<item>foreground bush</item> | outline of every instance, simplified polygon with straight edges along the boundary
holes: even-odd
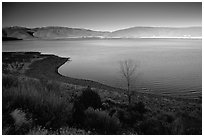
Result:
[[[141,102],[137,102],[139,103],[135,103],[128,106],[127,109],[119,109],[117,114],[119,119],[123,124],[124,125],[133,127],[135,123],[137,123],[139,121],[143,121],[144,119],[144,115],[147,111],[144,104]]]
[[[143,102],[140,102],[132,104],[128,107],[129,112],[130,111],[136,111],[140,113],[141,114],[143,114],[147,111]]]
[[[35,125],[40,125],[48,129],[50,128],[55,129],[57,129],[70,123],[72,119],[71,118],[71,111],[72,107],[66,100],[66,98],[63,98],[60,94],[60,89],[51,90],[47,90],[46,85],[42,85],[38,82],[40,81],[32,80],[23,80],[19,82],[17,86],[13,86],[7,87],[7,84],[3,85],[3,92],[2,96],[3,104],[3,127],[6,127],[9,122],[11,118],[9,118],[9,114],[16,109],[20,109],[24,111],[24,112],[32,115],[33,123]]]
[[[84,116],[84,111],[89,107],[91,107],[95,109],[100,108],[101,108],[102,102],[101,104],[101,99],[97,92],[93,91],[89,86],[87,89],[83,91],[81,95],[75,99],[73,107],[73,117],[76,123],[83,123],[84,118],[85,114]]]
[[[190,115],[188,114],[190,113],[184,112],[179,112],[181,113],[177,113],[176,116],[175,120],[172,122],[171,127],[171,134],[184,135],[201,135],[202,133],[202,119],[198,118],[199,117],[194,117]]]
[[[183,128],[182,124],[180,120],[179,121],[180,124],[176,126],[177,122],[175,114],[171,112],[158,112],[157,114],[151,117],[149,117],[143,121],[142,122],[139,126],[139,127],[141,134],[150,135],[170,135],[179,134],[179,132],[182,132]]]
[[[26,113],[18,109],[16,109],[10,113],[7,117],[7,118],[9,117],[10,118],[9,122],[6,123],[7,124],[5,127],[5,123],[6,122],[4,122],[3,133],[4,135],[11,134],[11,135],[18,134],[25,134],[29,131],[30,127],[31,129],[32,119],[29,119],[26,115]],[[5,118],[4,116],[3,118]],[[5,119],[3,120],[5,121]]]
[[[94,129],[97,133],[102,134],[117,134],[120,128],[120,123],[118,119],[114,116],[110,117],[108,113],[104,111],[94,110],[94,109],[90,107],[85,111],[85,115],[86,117],[84,123],[85,127],[89,129],[94,131]]]
[[[146,120],[140,125],[140,129],[142,133],[142,134],[149,135],[165,135],[169,134],[169,132],[168,128],[164,125],[163,124],[162,122],[156,119],[152,118]]]
[[[100,108],[102,104],[101,101],[101,99],[98,93],[90,89],[92,88],[88,87],[87,89],[83,91],[81,95],[79,96],[79,100],[82,104],[83,103],[85,109],[88,109],[86,108],[91,107],[95,109]]]
[[[151,135],[198,135],[202,134],[202,131],[201,126],[202,128],[201,120],[190,116],[188,113],[184,112],[175,113],[169,112],[158,112],[160,113],[154,116],[150,117],[149,117],[143,121],[142,122],[139,126],[140,132],[140,134]]]

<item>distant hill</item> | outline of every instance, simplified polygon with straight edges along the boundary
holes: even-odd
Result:
[[[22,27],[14,26],[16,27],[11,27],[3,28],[2,33],[3,40],[4,39],[9,39],[7,38],[16,39],[33,39],[34,37],[33,38],[34,29],[31,29]]]
[[[3,28],[2,33],[3,40],[5,40],[14,39],[12,40],[19,39],[25,40],[34,39],[56,39],[77,38],[170,38],[195,38],[202,37],[202,28],[200,27],[194,27],[178,28],[158,27],[134,27],[126,29],[119,30],[111,32],[96,31],[85,29],[76,28],[60,27],[49,27],[33,28],[29,28],[14,26],[16,27],[11,27]]]
[[[40,28],[35,32],[33,33],[34,37],[41,38],[55,39],[56,38],[79,38],[96,37],[104,37],[109,33],[107,32],[95,31],[84,29],[75,28],[59,27],[42,27],[44,28]]]
[[[21,39],[54,39],[71,38],[80,38],[97,37],[105,37],[109,32],[94,31],[86,29],[73,28],[63,27],[50,27],[34,28],[30,29],[32,28],[16,27],[6,27],[8,28],[3,28],[2,36],[5,38],[6,37]]]
[[[194,27],[178,28],[160,27],[134,27],[130,28],[121,30],[115,31],[109,34],[108,37],[112,37],[112,38],[116,37],[123,38],[163,38],[174,37],[181,38],[179,37],[187,38],[198,37],[202,37],[202,28],[200,27]]]

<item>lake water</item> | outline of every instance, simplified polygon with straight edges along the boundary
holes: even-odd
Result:
[[[61,67],[59,68],[59,72],[63,75],[75,78],[80,78],[94,80],[112,86],[125,88],[126,84],[120,73],[120,67],[119,62],[128,59],[132,59],[139,66],[137,70],[137,78],[132,83],[132,88],[137,89],[138,91],[158,93],[191,97],[201,96],[202,90],[202,40],[171,39],[109,39],[105,40],[101,39],[102,40],[67,40],[33,41],[15,41],[3,42],[3,51],[39,51],[43,53],[50,53],[65,57],[71,57],[71,61],[66,63]]]

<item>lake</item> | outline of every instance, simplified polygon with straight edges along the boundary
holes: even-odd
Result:
[[[132,83],[132,89],[139,91],[160,94],[173,95],[187,97],[196,97],[201,96],[202,90],[202,40],[196,39],[192,40],[188,39],[98,39],[96,40],[78,39],[72,40],[56,40],[22,41],[11,41],[3,42],[2,51],[39,51],[43,53],[55,54],[64,57],[71,57],[71,61],[66,63],[58,69],[59,73],[63,75],[75,78],[79,78],[92,80],[116,87],[126,88],[125,80],[121,77],[120,70],[120,66],[119,62],[127,59],[131,59],[138,65],[137,72],[137,76]]]

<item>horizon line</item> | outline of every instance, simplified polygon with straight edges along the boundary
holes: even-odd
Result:
[[[200,27],[202,28],[202,26],[189,26],[181,27],[177,26],[177,27],[176,26],[172,27],[168,26],[135,26],[124,28],[119,29],[111,31],[105,30],[97,30],[88,28],[76,27],[61,26],[55,25],[57,26],[52,25],[54,26],[47,26],[35,27],[31,27],[21,26],[15,25],[13,26],[7,26],[3,27],[2,25],[2,29],[12,27],[18,27],[32,29],[40,28],[53,27],[60,27],[67,28],[78,29],[82,29],[94,31],[101,32],[113,32],[121,30],[129,29],[139,27],[137,28],[141,27],[140,28],[144,27],[148,28],[146,27],[153,28],[187,28]]]

